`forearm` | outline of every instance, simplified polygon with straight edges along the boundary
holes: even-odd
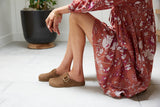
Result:
[[[68,10],[68,5],[64,6],[63,6],[55,9],[56,12],[60,14],[63,14],[70,13],[69,8]]]

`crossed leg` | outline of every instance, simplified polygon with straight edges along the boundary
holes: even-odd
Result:
[[[92,45],[93,45],[92,40],[92,31],[95,18],[95,17],[88,13],[71,13],[70,16],[69,21],[70,27],[69,32],[69,36],[68,40],[67,49],[63,60],[60,65],[57,69],[57,73],[60,74],[64,73],[65,72],[69,72],[70,78],[78,82],[80,82],[84,81],[83,70],[83,53],[86,40],[85,39],[85,35],[86,35],[88,39],[91,44]],[[70,69],[72,61],[73,61],[73,66],[71,70]]]

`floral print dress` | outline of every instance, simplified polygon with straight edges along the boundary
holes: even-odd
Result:
[[[68,5],[70,12],[76,12],[85,13],[91,11],[109,9],[111,9],[109,20],[112,26],[109,26],[103,22],[95,18],[95,20],[92,32],[93,47],[95,63],[98,81],[105,94],[114,97],[120,97],[124,96],[127,97],[131,97],[137,94],[146,90],[149,86],[150,82],[153,63],[153,59],[155,54],[156,48],[156,33],[155,20],[153,10],[152,0],[73,0],[73,2]]]

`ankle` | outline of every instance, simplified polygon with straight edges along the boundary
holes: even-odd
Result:
[[[81,66],[73,66],[71,71],[75,74],[79,75],[82,74],[83,74],[83,67]]]
[[[69,72],[70,78],[78,82],[83,82],[84,80],[84,76],[83,71],[79,72],[73,71],[73,70]]]
[[[62,70],[70,71],[70,66],[68,65],[62,65],[58,66],[63,69]]]
[[[57,73],[56,71],[56,73],[60,75],[64,73],[65,72],[69,72],[70,71],[69,68],[60,67],[56,68]]]

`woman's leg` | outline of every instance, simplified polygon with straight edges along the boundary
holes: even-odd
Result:
[[[86,34],[91,44],[92,44],[92,39],[91,37],[92,33],[92,29],[94,21],[95,18],[91,15],[88,13],[83,14],[77,13],[71,13],[70,18],[70,31],[68,40],[67,49],[63,60],[59,67],[57,69],[57,73],[60,74],[64,74],[62,73],[70,71],[70,67],[73,59],[73,54],[72,45],[73,44],[76,45],[76,44],[80,46],[77,48],[77,46],[73,46],[74,47],[76,47],[76,49],[80,49],[78,50],[75,50],[74,48],[75,53],[76,51],[78,52],[79,51],[79,55],[77,53],[74,54],[76,54],[75,59],[73,64],[73,68],[71,73],[70,74],[71,78],[74,74],[75,75],[82,78],[83,76],[83,71],[82,62],[83,62],[82,58],[85,42],[85,34]],[[79,43],[78,44],[76,39],[71,35],[75,35],[79,41]],[[80,58],[76,58],[76,55],[77,56],[80,56]],[[72,44],[71,43],[71,38],[72,40]],[[74,71],[78,71],[79,72],[74,72]],[[76,61],[77,59],[79,60],[77,61]],[[80,73],[81,75],[81,76],[79,75]],[[77,76],[74,76],[75,77]]]
[[[94,17],[88,13],[71,13],[70,18],[70,27],[69,38],[71,39],[70,43],[71,41],[71,46],[73,54],[73,66],[71,71],[69,72],[70,78],[76,81],[80,82],[84,81],[83,70],[83,53],[86,40],[85,39],[85,35],[86,35],[90,43],[92,44],[92,30],[94,22]]]
[[[85,37],[85,33],[87,35],[88,39],[92,45],[92,29],[94,21],[95,18],[91,15],[88,13],[82,14],[84,13],[71,13],[70,18],[70,28],[68,40],[67,49],[64,57],[63,60],[60,65],[57,69],[57,73],[60,74],[64,74],[62,73],[70,71],[70,67],[73,59],[73,52],[71,42],[71,38],[74,43],[75,41],[77,45],[78,44],[75,39],[74,41],[73,39],[75,38],[71,36],[74,35],[79,37],[78,40],[81,40],[79,44],[79,46],[82,46],[82,49],[80,49],[80,53],[81,53],[80,57],[81,61],[79,62],[75,61],[78,59],[76,58],[74,62],[76,62],[73,67],[74,67],[74,70],[77,65],[77,63],[81,63],[80,64],[78,67],[82,66],[80,67],[82,68],[79,68],[81,72],[78,73],[82,74],[83,73],[82,70],[83,72],[82,65],[82,56],[83,52],[81,52],[84,48]],[[76,31],[80,32],[80,33],[79,35]],[[73,27],[74,26],[76,27]]]
[[[70,71],[70,67],[73,59],[73,54],[71,44],[71,38],[69,35],[67,46],[66,52],[64,57],[63,60],[58,68],[56,68],[56,73],[61,75],[62,74],[65,72],[66,72]]]

